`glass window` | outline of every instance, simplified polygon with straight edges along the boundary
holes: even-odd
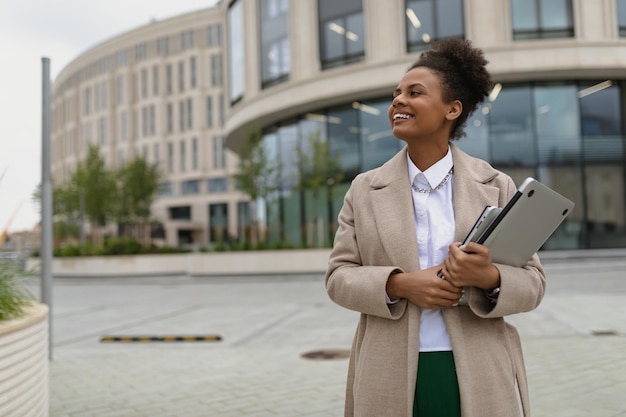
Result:
[[[626,220],[625,216],[626,210],[624,172],[623,161],[619,164],[596,164],[585,166],[585,174],[586,240],[584,247],[593,248],[622,248],[626,246]],[[573,212],[567,220],[574,215]]]
[[[189,62],[190,70],[190,88],[196,88],[197,84],[197,80],[196,61],[196,57],[190,57],[190,64]]]
[[[120,137],[122,141],[124,141],[128,140],[128,112],[125,110],[120,113]]]
[[[301,245],[302,239],[302,192],[296,189],[292,189],[283,191],[281,197],[281,213],[283,220],[283,240],[290,245]],[[314,230],[319,232],[316,235],[321,237],[323,243],[326,222],[323,217],[327,213],[322,209],[311,222],[306,225],[307,229],[311,225],[319,226]],[[323,199],[325,198],[325,193],[317,192],[321,200],[317,200],[317,207],[324,207]],[[313,235],[313,230],[307,231],[307,235]],[[310,247],[317,246],[317,241],[314,241]]]
[[[511,0],[513,28],[513,39],[518,40],[573,37],[574,35],[572,4],[571,0]]]
[[[215,136],[213,139],[213,169],[220,169],[225,168],[226,161],[225,148],[225,141],[224,137],[219,136]]]
[[[211,73],[210,76],[211,82],[211,86],[216,87],[221,86],[222,82],[222,54],[214,54],[216,55],[211,55],[210,60],[210,69]]]
[[[180,149],[179,158],[179,172],[182,172],[181,173],[186,171],[186,141],[182,140],[179,145]]]
[[[117,84],[116,82],[117,89],[117,103],[118,105],[123,103],[125,98],[124,81],[124,76],[125,75],[121,74],[117,76]]]
[[[392,134],[387,115],[387,111],[390,104],[390,100],[378,100],[380,101],[362,102],[353,102],[352,107],[357,111],[359,126],[358,131],[360,138],[360,144],[363,155],[363,164],[361,168],[364,171],[380,166],[399,151],[406,143],[397,139]]]
[[[100,117],[98,120],[98,142],[101,146],[106,145],[107,141],[108,122],[106,117]]]
[[[193,103],[192,98],[187,98],[186,102],[187,128],[192,130],[193,126]]]
[[[211,242],[223,242],[228,239],[228,207],[226,203],[222,203],[218,204],[209,204],[209,238]]]
[[[617,16],[619,32],[620,37],[626,37],[626,0],[616,0],[617,12]]]
[[[91,89],[92,88],[88,87],[83,91],[83,114],[87,115],[90,114],[91,110]]]
[[[178,88],[179,92],[183,92],[185,88],[185,80],[184,65],[184,61],[179,61],[178,66]]]
[[[158,39],[157,40],[157,54],[160,56],[167,56],[169,53],[169,38],[167,37],[162,37]]]
[[[181,49],[184,50],[191,48],[193,48],[194,44],[194,34],[193,30],[189,30],[187,31],[183,31],[181,34]]]
[[[197,170],[198,168],[198,141],[196,137],[192,138],[192,151],[191,160],[192,170]]]
[[[227,192],[228,190],[228,178],[222,177],[218,177],[220,178],[209,178],[207,184],[209,193],[216,193]]]
[[[174,123],[173,120],[174,114],[173,107],[172,103],[167,103],[167,133],[173,133],[173,127]]]
[[[214,25],[209,25],[207,32],[207,44],[209,47],[216,46],[220,46],[221,42],[221,25],[219,24],[212,24]]]
[[[155,105],[151,105],[150,107],[149,105],[149,132],[151,136],[155,135],[156,131],[156,109]]]
[[[232,3],[228,11],[228,23],[229,59],[229,86],[230,100],[233,104],[240,100],[243,96],[245,88],[245,65],[243,11],[243,2],[239,0]]]
[[[493,102],[489,100],[479,106],[476,110],[467,120],[465,128],[466,138],[459,141],[455,142],[460,148],[472,156],[486,160],[490,159],[489,140],[489,130],[488,117]]]
[[[557,86],[537,86],[534,90],[534,106],[539,162],[541,164],[577,163],[580,159],[581,149],[580,126],[580,115],[578,103],[576,86],[570,85]]]
[[[153,162],[156,164],[160,164],[160,146],[158,143],[154,143],[156,144],[153,144]]]
[[[138,61],[145,59],[147,56],[147,47],[146,43],[142,43],[135,46],[135,59]]]
[[[365,37],[363,13],[361,0],[348,0],[340,2],[333,0],[319,0],[319,24],[321,61],[323,69],[361,60],[365,53]]]
[[[179,101],[179,130],[180,132],[184,132],[186,124],[185,113],[185,102],[186,101],[183,100]]]
[[[213,126],[213,103],[212,96],[208,96],[206,102],[206,118],[207,128],[212,128]]]
[[[174,159],[174,147],[173,143],[168,143],[167,146],[167,165],[168,173],[173,173]]]
[[[583,83],[578,93],[580,102],[583,144],[583,156],[586,161],[595,162],[619,162],[623,161],[622,113],[622,107],[620,103],[620,88],[609,80],[596,83]]]
[[[173,77],[172,70],[172,66],[171,64],[167,64],[166,69],[166,90],[167,94],[172,94],[173,90],[172,77]]]
[[[181,184],[181,194],[185,195],[198,194],[200,193],[200,180],[186,180],[188,181],[183,181]]]
[[[411,51],[424,49],[436,39],[449,38],[453,37],[460,38],[464,38],[464,25],[463,0],[407,0],[405,9],[406,19],[407,49]]]
[[[262,86],[267,86],[285,79],[288,75],[290,71],[290,59],[288,27],[288,5],[286,0],[259,0],[261,33],[260,40],[261,66]]]
[[[169,212],[171,221],[172,220],[191,220],[191,206],[179,206],[177,207],[169,207]]]
[[[534,136],[533,122],[534,116],[530,87],[523,86],[519,87],[510,87],[504,86],[493,104],[489,114],[490,120],[491,162],[501,166],[525,166],[534,165],[535,161]]]
[[[159,197],[171,196],[174,194],[173,189],[173,184],[169,182],[164,182],[166,183],[159,183],[157,193]]]
[[[153,95],[156,96],[159,94],[159,69],[158,65],[154,65],[152,68]]]
[[[128,62],[128,54],[127,50],[121,50],[117,52],[117,66],[120,67],[126,66]]]
[[[344,172],[347,180],[353,179],[361,170],[362,162],[360,144],[360,132],[358,127],[357,112],[352,106],[347,106],[330,109],[327,116],[328,130],[328,137],[330,142],[331,154],[339,156],[340,167]]]
[[[237,202],[238,233],[238,237],[239,241],[249,241],[251,238],[251,211],[249,202]]]
[[[148,134],[148,108],[145,106],[141,108],[141,121],[142,129],[141,127],[142,137],[146,137]]]
[[[277,133],[279,138],[279,155],[280,177],[281,189],[288,190],[298,185],[299,181],[299,176],[298,167],[296,162],[298,157],[297,148],[299,145],[299,136],[297,126],[297,124],[290,124],[279,128]]]

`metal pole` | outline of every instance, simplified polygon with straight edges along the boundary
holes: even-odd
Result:
[[[41,222],[41,246],[40,250],[41,272],[41,294],[42,302],[47,305],[49,309],[48,313],[49,359],[52,360],[52,270],[52,190],[51,177],[50,114],[50,59],[43,57],[42,62],[42,167],[41,173],[42,179],[41,211],[42,215]]]
[[[85,232],[84,228],[85,208],[85,197],[84,190],[83,192],[81,189],[79,198],[80,216],[80,241],[81,249],[85,243]]]

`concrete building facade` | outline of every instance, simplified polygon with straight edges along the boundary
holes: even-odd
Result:
[[[382,0],[234,0],[197,12],[154,23],[116,37],[84,53],[64,69],[54,84],[53,163],[55,181],[62,181],[85,153],[85,143],[99,143],[112,167],[137,153],[159,162],[167,174],[152,212],[164,225],[168,244],[208,245],[223,237],[237,239],[250,223],[250,206],[245,195],[237,191],[231,176],[237,169],[237,155],[250,132],[261,132],[263,148],[279,168],[277,188],[256,204],[258,217],[271,242],[285,242],[297,246],[329,246],[334,232],[334,222],[351,179],[358,173],[380,165],[404,145],[391,136],[386,114],[394,87],[408,66],[439,37],[463,37],[484,50],[496,87],[489,98],[467,122],[466,135],[457,145],[511,175],[518,182],[531,175],[572,199],[577,207],[546,245],[546,249],[620,247],[626,244],[625,162],[624,145],[626,83],[626,3],[622,0]],[[310,152],[311,138],[327,143],[342,171],[341,181],[329,181],[321,191],[301,189],[300,158]],[[219,27],[220,44],[211,44],[213,27]],[[164,44],[169,43],[168,54],[163,53]]]

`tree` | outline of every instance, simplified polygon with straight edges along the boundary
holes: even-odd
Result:
[[[320,194],[324,189],[329,196],[333,185],[340,182],[344,177],[337,155],[332,155],[329,142],[321,137],[321,133],[319,130],[309,134],[308,141],[305,147],[299,147],[295,150],[298,156],[299,181],[298,188],[303,191],[311,190],[314,202],[319,200]],[[317,233],[317,241],[320,248],[323,244],[323,218],[318,214],[317,204],[313,204],[314,210],[312,222],[307,228],[307,243],[309,247],[313,246],[313,236]],[[312,232],[314,228],[317,232]]]
[[[137,156],[128,164],[118,170],[116,174],[116,178],[118,183],[118,195],[115,213],[116,219],[119,225],[124,227],[124,234],[130,233],[142,237],[145,245],[149,239],[149,228],[147,228],[150,218],[151,212],[150,208],[154,200],[158,187],[161,175],[157,164],[150,164],[144,158]]]
[[[250,197],[251,225],[251,240],[253,244],[265,240],[264,234],[259,235],[256,212],[256,204],[259,199],[265,199],[270,193],[278,188],[278,183],[279,165],[278,161],[270,161],[262,142],[262,136],[259,130],[244,136],[244,143],[241,149],[237,173],[233,175],[239,189]]]
[[[68,184],[68,191],[73,201],[78,202],[80,208],[82,198],[84,202],[84,212],[94,230],[99,226],[105,226],[108,219],[112,218],[115,211],[116,199],[116,185],[113,173],[107,169],[98,147],[94,145],[90,145],[88,151],[87,157],[85,161],[78,164],[77,169],[73,173]],[[94,243],[97,238],[92,231],[92,240]]]

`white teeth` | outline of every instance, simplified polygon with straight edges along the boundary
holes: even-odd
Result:
[[[406,119],[410,118],[411,116],[407,114],[397,113],[398,114],[394,114],[393,118],[394,120],[399,118]]]

